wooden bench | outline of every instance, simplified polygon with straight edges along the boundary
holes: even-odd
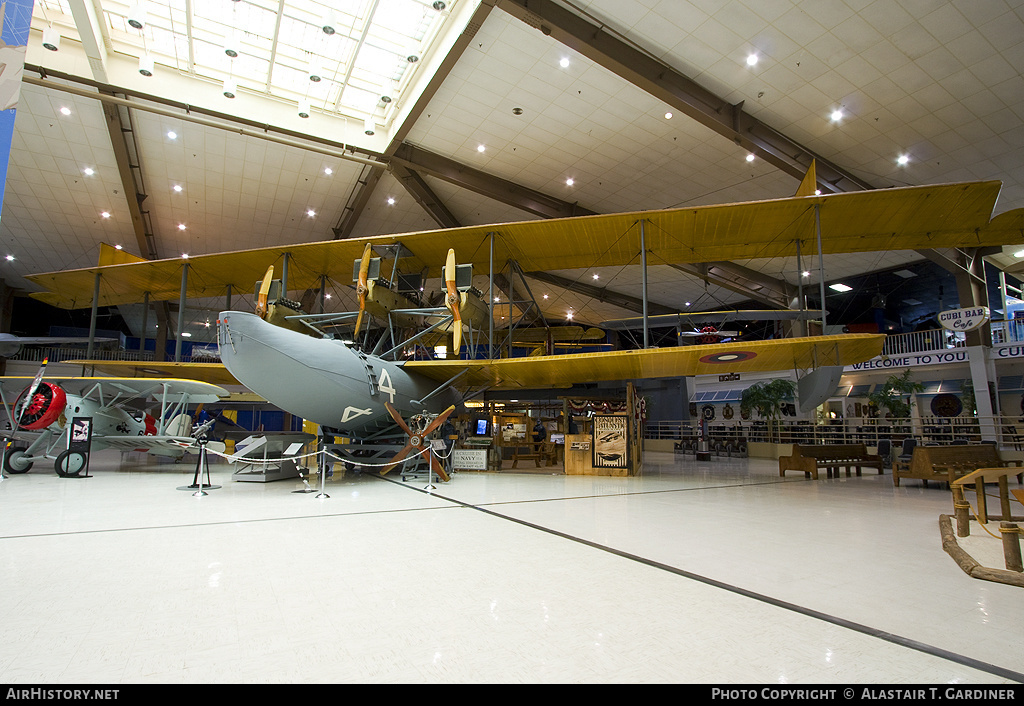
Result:
[[[543,450],[543,446],[544,442],[520,442],[514,449],[512,457],[512,468],[517,468],[519,460],[533,460],[538,468],[542,466]],[[528,449],[527,451],[521,452],[521,449]]]
[[[957,478],[980,468],[1004,468],[1011,465],[1020,466],[1022,461],[1003,461],[994,445],[988,444],[975,445],[919,446],[914,447],[910,460],[893,459],[893,483],[898,487],[902,478],[921,479],[926,487],[929,480],[938,481],[952,484]],[[1022,479],[1022,474],[1018,473],[1018,480]]]
[[[866,444],[805,445],[794,444],[792,456],[780,456],[779,461],[779,473],[782,478],[786,471],[804,472],[806,478],[818,479],[818,469],[825,468],[828,477],[838,476],[840,468],[845,467],[847,476],[851,476],[851,468],[856,468],[856,474],[860,477],[862,466],[877,468],[879,474],[883,473],[883,464],[880,456],[876,454],[868,454]]]

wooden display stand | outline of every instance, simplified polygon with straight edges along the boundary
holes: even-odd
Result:
[[[638,437],[635,420],[632,412],[635,408],[635,395],[633,384],[627,384],[626,411],[618,414],[596,414],[584,423],[590,428],[583,430],[587,433],[566,434],[564,447],[565,473],[569,475],[592,475],[625,476],[637,475],[642,467],[643,446]],[[563,418],[568,419],[569,410],[566,405]]]

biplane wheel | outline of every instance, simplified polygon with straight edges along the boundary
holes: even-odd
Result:
[[[60,454],[55,461],[55,469],[58,476],[63,477],[78,477],[80,472],[85,468],[86,462],[86,457],[82,452],[67,450]]]
[[[10,474],[22,474],[27,472],[32,468],[33,462],[26,460],[27,456],[24,448],[13,448],[5,455],[3,466],[4,471]]]

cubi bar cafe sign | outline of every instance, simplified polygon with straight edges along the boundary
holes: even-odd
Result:
[[[967,349],[959,348],[952,350],[879,357],[863,363],[854,364],[847,368],[854,371],[871,370],[889,368],[902,368],[941,363],[949,363],[968,362]],[[938,316],[941,326],[949,331],[964,332],[976,329],[988,322],[991,311],[986,307],[973,307],[942,312]],[[1014,351],[1001,347],[997,352],[998,357],[1018,357],[1024,354],[1024,350]]]
[[[939,322],[942,327],[950,331],[963,332],[971,331],[980,327],[990,320],[990,310],[986,307],[971,307],[973,308],[957,309],[941,312],[938,316]]]

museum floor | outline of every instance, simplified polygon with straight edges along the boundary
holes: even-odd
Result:
[[[295,479],[266,484],[232,482],[226,466],[213,464],[213,482],[223,486],[200,498],[178,488],[191,482],[194,465],[144,465],[144,457],[132,453],[120,471],[114,451],[94,455],[89,479],[62,479],[43,469],[0,482],[0,683],[115,683],[394,682],[1000,683],[1024,680],[1024,589],[969,578],[941,548],[937,516],[951,513],[950,491],[912,481],[894,489],[890,474],[812,481],[791,475],[781,480],[772,460],[718,459],[702,463],[669,454],[647,454],[644,476],[628,478],[464,471],[429,494],[420,482],[353,474],[327,482],[328,499],[293,492],[303,486]]]

